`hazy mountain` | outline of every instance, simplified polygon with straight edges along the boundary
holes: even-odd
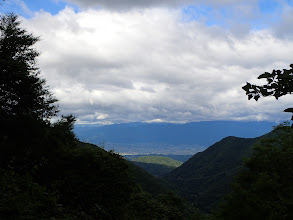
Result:
[[[252,138],[260,136],[270,131],[277,123],[271,122],[249,122],[227,121],[205,121],[203,122],[195,122],[183,124],[157,123],[135,123],[115,124],[103,126],[97,125],[75,125],[74,131],[81,141],[102,145],[103,145],[106,150],[113,149],[117,152],[127,154],[183,154],[194,154],[205,149],[216,142],[227,136],[235,136],[247,138]]]

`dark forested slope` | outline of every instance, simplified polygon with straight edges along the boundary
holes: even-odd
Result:
[[[170,158],[166,156],[142,156],[132,160],[131,162],[147,171],[152,174],[156,176],[161,176],[161,177],[165,175],[174,169],[178,167],[184,163]]]
[[[234,178],[236,173],[239,171],[242,166],[243,157],[247,156],[250,154],[252,146],[262,138],[244,138],[232,137],[230,136],[225,138],[211,146],[204,151],[196,154],[181,166],[168,173],[165,179],[174,186],[190,201],[196,206],[205,211],[209,211],[215,207],[223,196],[231,191],[230,185]]]

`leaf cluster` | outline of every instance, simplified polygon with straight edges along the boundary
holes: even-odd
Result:
[[[283,69],[283,71],[279,70],[273,70],[271,73],[267,72],[264,73],[259,76],[258,79],[266,79],[267,83],[267,84],[260,86],[251,84],[247,82],[245,86],[242,87],[243,90],[245,90],[249,100],[253,98],[257,101],[262,96],[264,97],[269,96],[273,96],[277,99],[287,94],[291,94],[293,91],[293,64],[290,65],[291,69]]]

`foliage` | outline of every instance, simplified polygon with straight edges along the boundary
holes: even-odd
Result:
[[[128,218],[133,219],[137,219],[146,220],[150,219],[155,220],[162,220],[160,219],[169,220],[173,219],[176,220],[184,219],[182,210],[185,209],[184,205],[183,200],[177,197],[173,193],[165,194],[161,194],[154,198],[149,194],[145,192],[138,188],[136,192],[132,197],[132,203],[129,204],[129,209],[133,209],[132,216],[128,216]]]
[[[231,192],[230,183],[233,181],[236,174],[242,166],[242,158],[250,154],[252,145],[257,142],[261,138],[247,138],[227,137],[211,146],[204,151],[196,154],[181,166],[175,169],[165,176],[166,181],[171,184],[196,207],[206,212],[209,212],[216,207],[226,194]]]
[[[245,161],[245,167],[237,178],[237,180],[233,186],[233,192],[220,207],[215,216],[215,219],[223,219],[227,220],[232,219],[273,219],[271,220],[289,219],[293,219],[293,188],[292,184],[293,180],[293,144],[293,131],[288,127],[278,127],[276,130],[279,136],[270,138],[264,140],[253,148],[253,152],[250,158]]]
[[[64,207],[77,216],[83,216],[87,213],[87,219],[110,219],[121,214],[129,200],[134,184],[130,176],[127,164],[118,154],[107,152],[93,145],[85,144],[79,142],[77,146],[69,151],[58,152],[55,156],[56,160],[40,170],[39,177],[41,182],[53,191],[60,192],[59,197],[59,202],[65,205]]]
[[[165,156],[141,156],[141,157],[134,159],[131,161],[146,163],[158,164],[167,166],[176,168],[177,167],[181,166],[183,163],[179,161],[177,161]]]
[[[140,167],[148,172],[153,175],[157,177],[163,177],[174,169],[176,168],[164,165],[150,163],[146,163],[140,162],[130,161],[134,164],[139,167]]]
[[[17,15],[12,13],[0,16],[0,122],[1,126],[0,141],[0,165],[7,168],[9,166],[18,171],[25,172],[44,163],[48,159],[48,155],[55,149],[72,145],[75,139],[72,130],[75,119],[73,116],[66,116],[54,124],[51,124],[50,119],[58,113],[57,105],[55,105],[56,100],[45,86],[45,80],[39,78],[40,72],[36,64],[36,59],[39,54],[33,47],[38,40],[38,38],[29,33],[24,29],[20,27]]]
[[[154,196],[156,196],[160,194],[165,194],[169,192],[171,187],[162,179],[156,177],[151,174],[142,168],[137,166],[131,162],[128,162],[127,160],[130,172],[133,177],[134,182],[139,185],[145,191],[149,193]]]
[[[40,72],[36,65],[36,57],[40,54],[32,47],[38,40],[38,38],[29,33],[24,29],[20,27],[20,23],[17,19],[16,14],[10,14],[1,16],[0,21],[0,101],[0,118],[23,117],[25,116],[31,118],[40,120],[47,119],[56,115],[57,111],[56,100],[45,86],[45,80],[40,79],[39,76]]]
[[[150,173],[156,176],[162,177],[174,169],[182,165],[183,163],[184,162],[177,161],[170,158],[166,156],[143,156],[136,158],[131,161],[132,162],[136,165],[144,169]]]
[[[11,170],[0,169],[0,198],[1,196],[0,205],[0,219],[42,219],[47,219],[59,217],[64,217],[61,212],[61,208],[56,202],[56,198],[51,194],[47,192],[45,188],[36,183],[34,183],[29,175],[20,175]]]
[[[277,99],[284,95],[291,94],[293,91],[293,64],[290,65],[291,69],[287,70],[288,69],[283,69],[283,71],[279,70],[273,70],[272,73],[266,72],[262,74],[257,78],[260,79],[266,79],[267,83],[267,84],[260,86],[251,84],[247,82],[245,86],[241,87],[245,90],[249,100],[253,98],[257,101],[261,96],[265,97],[269,96],[273,96]],[[293,113],[293,108],[289,108],[284,110],[285,112],[289,112]],[[293,117],[292,115],[292,119],[293,121]]]
[[[144,191],[139,187],[136,187],[135,193],[133,193],[131,202],[129,205],[128,209],[131,210],[126,219],[153,220],[194,220],[207,220],[208,218],[198,210],[193,208],[186,203],[183,199],[179,197],[171,191],[164,194],[160,194],[155,197],[153,197],[148,193]]]

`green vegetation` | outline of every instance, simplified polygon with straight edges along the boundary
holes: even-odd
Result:
[[[174,169],[174,167],[169,167],[164,165],[148,163],[136,162],[132,162],[132,163],[148,172],[149,173],[155,176],[159,177],[163,177]]]
[[[136,165],[131,162],[128,162],[128,164],[131,174],[134,178],[135,183],[139,184],[142,188],[145,191],[155,196],[156,196],[162,193],[168,193],[170,190],[170,185],[163,180],[154,176],[148,172],[144,169]]]
[[[183,163],[185,162],[193,156],[194,155],[175,155],[171,154],[170,156],[170,154],[166,155],[160,154],[148,154],[148,156],[163,156],[168,157],[174,160],[179,161]],[[124,158],[128,160],[132,160],[142,156],[146,156],[147,155],[138,154],[136,155],[123,155],[123,159]]]
[[[255,145],[251,157],[245,160],[245,169],[243,169],[237,177],[236,181],[233,185],[233,193],[227,197],[225,201],[219,208],[215,215],[215,219],[219,220],[223,219],[228,220],[237,219],[241,220],[248,219],[270,219],[274,220],[285,219],[293,219],[293,211],[292,207],[293,201],[293,172],[293,131],[291,128],[282,126],[277,128],[278,136],[262,140],[259,144]]]
[[[293,180],[293,129],[293,124],[291,127],[280,125],[275,130],[275,135],[265,139],[253,147],[253,151],[251,157],[245,160],[245,166],[238,175],[233,186],[233,191],[219,207],[212,218],[219,220],[246,219],[269,219],[273,220],[286,219],[293,219],[293,188],[292,184]],[[290,70],[274,70],[270,73],[266,72],[258,77],[260,79],[267,79],[267,84],[262,86],[258,86],[247,83],[243,88],[250,99],[254,98],[256,101],[262,96],[273,96],[277,99],[282,96],[293,93],[293,63]],[[284,111],[293,113],[293,108],[289,108]]]
[[[230,186],[232,182],[237,181],[233,185],[233,192],[220,207],[214,216],[215,219],[292,219],[292,211],[293,193],[291,184],[293,179],[292,171],[293,169],[292,130],[287,127],[280,126],[271,133],[261,138],[251,139],[244,139],[232,137],[225,138],[221,141],[212,146],[205,151],[194,156],[180,167],[174,170],[167,175],[165,179],[172,184],[196,206],[203,210],[209,212],[214,209],[224,196],[232,190]],[[292,79],[293,81],[293,63],[290,70],[273,70],[271,74],[267,72],[259,76],[259,79],[266,79],[268,84],[261,86],[254,85],[247,83],[243,88],[250,99],[254,98],[256,101],[262,96],[273,96],[277,99],[282,96],[293,92]],[[293,113],[293,108],[288,108],[284,111]],[[242,160],[243,156],[248,157],[243,164]]]
[[[183,163],[184,162],[177,161],[165,156],[142,156],[137,158],[136,158],[131,161],[132,162],[136,165],[144,169],[153,175],[161,177],[165,175],[174,169],[182,165]]]
[[[36,65],[36,57],[40,54],[31,47],[38,41],[38,38],[28,33],[20,27],[16,15],[10,13],[10,15],[0,17],[0,29],[1,33],[0,38],[0,68],[1,72],[0,77],[0,110],[1,118],[14,118],[19,117],[45,121],[48,120],[58,112],[55,102],[57,101],[47,89],[45,86],[45,80],[39,78],[38,76],[40,72]]]
[[[242,161],[243,157],[248,156],[251,151],[251,147],[261,138],[247,138],[227,137],[213,145],[204,151],[196,154],[181,166],[170,172],[164,179],[173,186],[192,203],[197,207],[206,212],[209,212],[216,207],[216,206],[227,193],[231,192],[230,183],[233,181],[236,174],[240,169],[242,165]]]
[[[155,164],[164,165],[169,167],[173,167],[176,168],[182,165],[183,163],[179,161],[177,161],[165,156],[142,156],[140,157],[132,160],[132,161],[144,163],[148,163]]]

